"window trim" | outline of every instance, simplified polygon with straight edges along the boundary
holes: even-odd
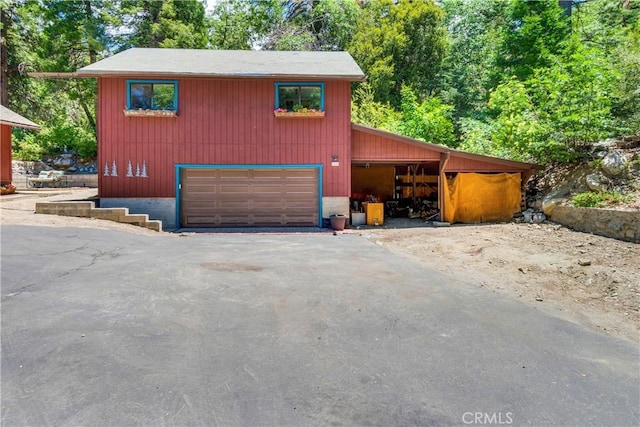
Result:
[[[304,86],[314,86],[319,87],[321,91],[320,98],[320,107],[319,112],[325,112],[325,82],[293,82],[275,82],[275,100],[274,111],[279,109],[279,91],[280,87],[290,87],[295,86],[299,87]]]
[[[179,82],[176,80],[149,80],[127,79],[126,82],[126,111],[138,111],[138,109],[131,109],[131,84],[173,84],[174,88],[174,97],[173,104],[175,108],[173,109],[165,109],[149,110],[152,111],[167,111],[178,112],[178,96]]]

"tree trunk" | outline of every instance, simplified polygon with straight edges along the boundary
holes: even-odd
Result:
[[[91,4],[90,0],[86,0],[83,2],[85,10],[87,22],[91,30],[95,29],[94,25],[94,21]],[[88,41],[88,46],[90,62],[92,64],[97,61],[97,53],[95,49],[94,43],[91,41],[91,37],[96,35],[94,34],[89,34]],[[89,31],[94,33],[95,31]]]
[[[0,30],[0,104],[4,106],[8,106],[8,58],[7,49],[8,45],[7,40],[7,31],[11,23],[9,8],[5,7],[0,10],[0,20],[2,27]]]
[[[95,118],[84,99],[83,96],[79,96],[77,101],[80,105],[84,112],[87,118],[88,122],[91,127],[94,134],[97,139],[97,127]],[[76,79],[75,83],[79,94],[82,94],[79,83]],[[97,105],[97,100],[96,103]],[[96,111],[98,110],[93,110]]]

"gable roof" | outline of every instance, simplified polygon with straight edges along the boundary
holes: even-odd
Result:
[[[313,80],[330,78],[352,81],[364,81],[365,75],[348,52],[284,51],[213,50],[146,48],[132,48],[77,70],[78,77],[121,76],[157,76],[174,77],[178,76],[236,78],[262,78],[266,77],[308,79]]]
[[[39,130],[40,126],[33,122],[16,113],[4,106],[0,105],[0,124],[7,125],[15,127],[19,127],[28,129]]]
[[[467,159],[498,164],[524,170],[543,169],[543,167],[537,164],[522,162],[484,155],[472,153],[454,149],[446,146],[426,142],[394,133],[351,122],[352,129],[358,131],[375,135],[391,140],[429,150],[441,153],[447,153],[452,156]]]

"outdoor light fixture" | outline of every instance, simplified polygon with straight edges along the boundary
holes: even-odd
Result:
[[[339,166],[339,158],[337,154],[333,154],[332,157],[331,166]]]

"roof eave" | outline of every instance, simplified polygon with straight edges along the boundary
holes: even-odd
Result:
[[[40,130],[41,128],[39,125],[29,120],[17,113],[2,105],[0,105],[0,124],[13,127],[18,127],[26,129],[36,130]]]
[[[0,119],[0,124],[3,125],[7,125],[13,127],[18,127],[26,129],[35,130],[41,130],[40,126],[32,122],[28,123],[24,122],[16,122],[8,120],[2,119]]]
[[[148,72],[117,70],[81,70],[77,71],[73,77],[83,77],[88,78],[111,77],[168,77],[175,78],[179,77],[188,78],[210,78],[233,79],[291,79],[300,80],[304,79],[309,80],[331,80],[356,81],[363,81],[367,78],[363,75],[342,75],[294,74],[274,74],[252,73],[195,73],[161,72]]]
[[[76,72],[27,72],[27,77],[40,78],[74,78],[83,77]]]
[[[536,164],[504,159],[496,157],[466,152],[443,146],[419,140],[390,132],[370,127],[352,122],[352,128],[372,134],[391,138],[406,143],[424,148],[428,148],[434,151],[442,153],[450,153],[458,157],[501,164],[508,166],[515,167],[525,170],[541,170],[545,167]]]

